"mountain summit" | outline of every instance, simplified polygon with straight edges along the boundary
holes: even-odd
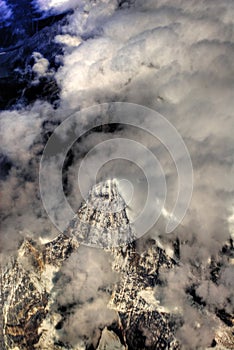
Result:
[[[126,205],[118,190],[118,184],[116,180],[108,180],[95,186],[90,190],[86,202],[82,203],[76,215],[65,232],[59,235],[53,240],[45,244],[39,244],[30,239],[24,239],[16,254],[9,259],[7,264],[1,267],[0,290],[0,302],[1,306],[0,321],[1,328],[0,339],[1,350],[31,350],[36,349],[47,350],[87,350],[94,349],[103,350],[108,349],[133,350],[182,349],[180,342],[176,338],[177,330],[183,324],[182,315],[178,312],[170,311],[163,307],[155,297],[155,288],[164,284],[162,277],[168,271],[179,265],[154,239],[144,240],[144,251],[140,252],[134,239],[134,235],[126,211]],[[61,322],[65,320],[67,315],[63,308],[59,310],[55,309],[56,291],[56,280],[62,273],[62,267],[68,259],[81,250],[80,244],[105,248],[102,254],[111,254],[113,262],[112,267],[113,273],[117,273],[119,277],[113,288],[109,293],[109,299],[108,308],[116,312],[118,322],[113,324],[106,324],[106,327],[100,327],[101,335],[95,346],[91,344],[93,340],[87,338],[81,339],[81,345],[74,346],[60,339]],[[210,338],[210,344],[221,344],[226,349],[233,349],[232,323],[228,326],[219,320],[220,326],[213,340]],[[67,309],[76,307],[68,304]],[[195,298],[191,290],[189,296]]]
[[[76,236],[79,242],[92,246],[96,246],[104,248],[109,248],[122,246],[134,240],[135,238],[131,224],[127,215],[125,202],[120,193],[118,187],[118,183],[116,179],[112,179],[100,183],[94,186],[89,193],[86,201],[82,204],[70,225],[69,230],[74,236]]]

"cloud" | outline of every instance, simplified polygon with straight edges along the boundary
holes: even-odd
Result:
[[[77,252],[73,253],[65,263],[61,270],[61,275],[55,287],[57,293],[56,302],[58,307],[70,305],[76,305],[70,311],[71,316],[67,318],[61,331],[61,337],[64,341],[68,341],[75,347],[81,338],[87,339],[87,343],[96,343],[100,335],[100,331],[104,326],[110,324],[116,320],[117,315],[114,311],[107,308],[113,284],[117,282],[118,278],[117,274],[114,274],[111,268],[112,259],[109,253],[99,249],[81,246]]]
[[[49,104],[38,102],[33,106],[19,110],[5,111],[0,113],[0,122],[1,154],[10,161],[11,167],[0,182],[1,198],[0,208],[1,212],[1,252],[8,254],[8,250],[16,249],[20,240],[25,236],[30,236],[37,239],[42,235],[51,235],[56,234],[54,228],[48,219],[41,203],[38,182],[39,161],[43,147],[43,137],[45,137],[45,128],[42,123],[50,117],[53,113],[53,109]]]
[[[162,113],[178,130],[187,144],[194,167],[194,193],[189,212],[184,221],[185,225],[193,225],[195,231],[201,232],[201,242],[207,245],[213,245],[212,237],[217,250],[230,234],[227,219],[232,209],[234,187],[232,182],[234,144],[232,136],[233,132],[232,89],[233,80],[229,73],[233,71],[233,23],[228,11],[233,11],[233,7],[228,0],[225,6],[217,1],[213,2],[193,1],[188,2],[152,1],[140,2],[136,1],[130,8],[113,11],[112,5],[106,6],[104,21],[98,20],[104,16],[101,2],[89,9],[89,15],[78,8],[70,18],[68,25],[63,29],[66,33],[86,38],[80,46],[65,52],[62,66],[56,75],[57,80],[61,88],[61,105],[71,110],[109,101],[127,101],[146,105]],[[166,173],[170,199],[167,205],[170,209],[176,194],[176,172],[167,161]],[[148,146],[148,137],[136,134],[135,138]],[[95,36],[92,28],[95,21]],[[222,239],[220,233],[222,229]]]
[[[91,9],[94,8],[94,13],[97,8],[99,12],[101,7],[104,13],[106,9],[109,11],[109,7],[116,6],[117,2],[118,1],[112,0],[99,0],[94,2],[91,0],[87,1],[83,0],[32,0],[32,2],[34,6],[37,10],[45,13],[46,14],[60,14],[66,12],[70,10],[81,9],[87,12]],[[94,22],[96,16],[92,17],[92,22]]]
[[[62,13],[72,9],[78,7],[78,6],[80,2],[79,0],[34,0],[33,3],[36,8],[41,11],[54,13],[55,14]]]
[[[34,58],[35,62],[33,66],[32,65],[32,70],[35,74],[37,78],[44,77],[48,75],[49,61],[42,56],[39,52],[34,52],[32,56]]]

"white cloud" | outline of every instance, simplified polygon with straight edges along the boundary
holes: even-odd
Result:
[[[42,122],[41,115],[41,104],[38,107],[28,110],[27,109],[18,111],[15,110],[2,112],[0,114],[0,120],[1,126],[0,130],[1,144],[1,150],[14,160],[20,160],[24,161],[29,160],[31,156],[29,150],[34,141],[40,132],[40,127]]]
[[[47,75],[48,74],[49,62],[46,58],[45,58],[38,52],[33,52],[32,58],[33,57],[35,61],[35,62],[33,66],[32,67],[32,71],[36,74],[37,78],[43,77]]]
[[[58,294],[56,301],[60,306],[76,303],[71,316],[67,318],[61,335],[63,339],[68,341],[75,346],[79,341],[81,337],[86,337],[89,344],[93,342],[95,344],[100,336],[100,329],[116,320],[117,315],[114,311],[107,308],[110,297],[110,292],[114,284],[117,280],[117,275],[114,274],[111,268],[111,256],[107,253],[99,249],[81,246],[65,263],[61,270],[62,274],[55,287]]]
[[[34,5],[41,11],[50,11],[54,13],[61,13],[76,7],[79,5],[80,1],[78,0],[34,0]]]
[[[99,20],[103,17],[103,6],[101,2],[91,8],[88,14],[78,8],[63,31],[74,35],[87,37],[80,46],[65,53],[63,65],[55,76],[61,88],[61,102],[63,107],[71,110],[110,100],[134,102],[148,106],[160,112],[173,123],[187,143],[194,166],[194,194],[189,213],[183,222],[188,225],[196,218],[199,230],[207,233],[207,245],[215,229],[222,226],[224,240],[228,235],[228,228],[225,224],[230,213],[234,188],[232,178],[232,169],[234,145],[232,136],[234,131],[233,122],[232,94],[233,77],[230,73],[234,71],[233,24],[228,12],[233,10],[233,6],[230,2],[190,1],[168,1],[156,1],[137,2],[129,9],[113,11],[113,3],[106,5],[104,21]],[[172,172],[170,189],[174,192],[175,172]],[[147,138],[143,136],[140,141],[147,143]],[[171,173],[171,166],[166,170],[168,175]]]
[[[76,36],[74,36],[67,34],[63,34],[65,35],[56,35],[55,38],[55,42],[57,43],[64,44],[69,47],[75,47],[79,46],[82,42],[82,39]]]
[[[20,239],[24,236],[30,235],[35,238],[50,233],[51,237],[56,234],[54,228],[46,216],[40,201],[38,182],[39,158],[43,148],[42,137],[43,129],[42,125],[44,120],[49,120],[53,113],[52,107],[49,104],[38,101],[33,106],[19,110],[5,111],[0,113],[0,133],[1,145],[0,152],[8,157],[12,164],[12,166],[6,179],[0,182],[1,196],[1,202],[0,207],[2,220],[1,245],[1,251],[5,250],[8,255],[8,249],[15,249]]]
[[[89,11],[92,7],[96,8],[96,4],[99,4],[99,10],[101,5],[104,8],[102,9],[104,12],[106,7],[109,10],[108,4],[110,6],[116,4],[116,0],[96,0],[98,1],[86,0],[32,0],[32,2],[36,8],[40,11],[47,13],[59,14],[73,9],[80,8],[86,10],[84,11]]]

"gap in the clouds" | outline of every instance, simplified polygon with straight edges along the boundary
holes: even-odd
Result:
[[[0,153],[0,170],[1,168],[0,176],[0,180],[6,180],[13,165],[12,161],[10,159],[7,155]]]
[[[51,11],[43,11],[37,10],[31,1],[27,0],[21,0],[20,2],[17,0],[0,0],[0,10],[1,8],[0,17],[0,53],[9,50],[7,51],[17,48],[17,46],[23,45],[26,40],[31,37],[43,28],[51,26],[55,23],[59,21],[68,15],[72,13],[72,10],[67,10],[60,13],[51,13]]]
[[[0,29],[5,26],[8,26],[10,24],[13,14],[12,15],[12,10],[8,3],[4,0],[0,0],[0,10],[1,8],[0,15]]]
[[[58,85],[53,75],[62,64],[58,59],[63,53],[62,45],[54,41],[54,37],[60,33],[63,27],[67,22],[67,13],[56,15],[50,15],[50,17],[41,17],[32,7],[30,1],[26,0],[22,0],[20,4],[17,0],[7,0],[12,10],[13,22],[8,26],[0,29],[0,110],[19,108],[26,105],[33,103],[37,100],[44,100],[49,102],[56,108],[60,93]],[[33,69],[36,62],[34,53],[40,54],[48,63],[48,72],[41,76],[36,73]]]

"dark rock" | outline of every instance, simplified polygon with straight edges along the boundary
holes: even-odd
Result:
[[[5,180],[9,174],[10,171],[13,165],[11,161],[6,155],[2,154],[0,154],[0,180]]]
[[[55,71],[59,66],[55,56],[62,54],[62,47],[54,42],[54,37],[61,32],[61,28],[66,22],[66,14],[44,18],[40,18],[32,17],[32,10],[29,5],[23,4],[20,7],[13,3],[14,13],[14,23],[6,28],[0,29],[0,62],[0,110],[8,109],[14,106],[31,103],[38,99],[49,101],[53,104],[59,97],[59,88],[53,76],[46,77],[42,77],[37,84],[31,84],[34,77],[32,70],[34,62],[32,56],[33,52],[38,52],[49,61],[49,69]],[[15,27],[18,28],[16,32]]]

